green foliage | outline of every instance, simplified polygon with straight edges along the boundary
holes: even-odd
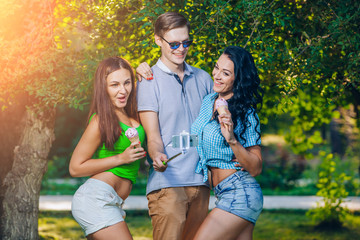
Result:
[[[340,171],[345,172],[351,177],[350,181],[346,181],[346,189],[353,195],[359,196],[360,194],[360,171],[359,173],[360,166],[359,168],[360,156],[359,152],[360,150],[360,141],[359,139],[356,143],[358,147],[353,150],[348,149],[345,155],[347,160],[348,161],[341,161],[346,164],[344,164],[340,167]]]
[[[285,120],[288,125],[278,130],[280,134],[285,134],[295,153],[308,157],[312,156],[309,150],[327,142],[320,130],[337,114],[336,108],[355,105],[356,121],[359,126],[360,84],[359,68],[360,56],[360,35],[358,25],[360,21],[360,2],[353,0],[308,1],[300,0],[283,1],[277,0],[266,1],[262,0],[248,1],[219,0],[189,1],[167,0],[145,1],[141,0],[115,1],[58,0],[54,1],[27,0],[15,1],[0,2],[0,62],[2,66],[0,78],[0,109],[4,110],[20,98],[25,98],[28,106],[34,105],[49,108],[65,105],[80,110],[85,110],[91,96],[93,74],[99,61],[108,56],[117,55],[125,57],[135,67],[144,60],[153,65],[160,54],[160,50],[153,41],[153,25],[158,15],[167,11],[177,11],[183,14],[190,20],[192,27],[190,34],[196,43],[189,49],[187,62],[210,72],[224,47],[231,45],[243,46],[250,51],[254,57],[259,71],[262,86],[265,91],[263,107],[260,116],[262,125],[269,125],[278,120]],[[53,160],[60,164],[60,160],[67,157],[60,154]]]
[[[77,178],[58,178],[54,179],[49,177],[53,170],[49,170],[45,175],[42,181],[40,195],[73,195],[76,191],[89,177]],[[136,196],[136,195],[145,196],[146,194],[147,175],[145,175],[140,173],[135,184],[132,186],[132,190],[130,194]],[[53,166],[54,170],[62,168]],[[51,163],[48,164],[51,165]],[[68,167],[65,168],[68,169]]]
[[[301,159],[298,159],[298,156],[293,155],[289,150],[279,144],[280,145],[270,145],[262,147],[262,152],[264,159],[262,172],[259,176],[255,177],[263,189],[268,189],[271,191],[288,191],[294,189],[296,186],[296,181],[300,179],[305,168],[304,163]]]
[[[23,90],[27,87],[30,86],[37,80],[42,83],[45,79],[50,76],[52,67],[50,59],[45,58],[45,55],[48,54],[49,44],[51,44],[51,31],[52,7],[50,1],[10,1],[7,3],[1,3],[0,34],[0,64],[2,65],[0,77],[0,106],[3,111],[20,97],[23,99],[29,98],[34,103],[34,99],[28,97],[29,93]],[[35,9],[31,12],[29,9]]]
[[[301,177],[301,170],[294,164],[290,164],[282,165],[277,163],[275,164],[266,164],[265,162],[262,173],[257,179],[262,188],[273,189],[289,190],[295,187],[295,181]]]
[[[307,213],[308,216],[311,216],[314,221],[318,222],[320,226],[337,227],[341,227],[344,218],[348,212],[347,208],[340,205],[344,202],[343,201],[348,195],[344,184],[352,179],[349,176],[342,172],[337,171],[337,161],[340,161],[332,154],[327,154],[327,156],[325,152],[319,152],[322,157],[322,162],[320,166],[319,178],[317,186],[319,189],[317,196],[323,197],[321,203],[317,203],[317,208],[309,210]]]
[[[54,17],[55,2],[51,0],[43,1],[37,0],[33,1],[25,0],[20,1],[16,1],[12,4],[5,4],[5,9],[1,10],[7,13],[2,15],[0,27],[1,40],[0,55],[0,62],[2,66],[0,78],[0,105],[2,110],[22,99],[26,99],[26,106],[31,107],[33,106],[44,109],[51,109],[55,107],[59,104],[68,104],[73,107],[82,109],[86,97],[87,83],[80,81],[77,61],[67,52],[57,49],[54,40],[54,27],[56,24]]]
[[[29,96],[28,103],[50,108],[62,104],[82,110],[90,100],[93,75],[98,62],[107,56],[120,55],[129,60],[135,68],[142,60],[153,64],[160,55],[159,48],[153,43],[153,25],[158,15],[167,11],[177,11],[185,15],[192,24],[191,36],[196,42],[189,50],[187,62],[210,72],[224,47],[231,45],[243,46],[251,52],[256,62],[265,92],[263,108],[259,115],[263,125],[285,114],[292,123],[288,129],[283,132],[297,154],[307,155],[309,150],[324,142],[319,130],[324,124],[328,124],[336,107],[355,104],[358,113],[360,86],[359,82],[360,36],[358,25],[360,21],[360,2],[352,0],[334,1],[305,1],[301,0],[285,1],[266,1],[262,0],[250,1],[215,0],[193,1],[162,0],[152,1],[133,0],[125,1],[87,1],[83,0],[49,1],[30,1],[24,0],[4,3],[0,20],[9,20],[9,24],[4,24],[0,29],[0,52],[2,67],[2,75],[0,87],[0,102],[2,110],[19,96]],[[11,28],[14,24],[24,26],[18,29]],[[28,11],[28,9],[41,9],[38,11]]]
[[[86,180],[85,178],[78,178],[77,177],[75,181],[71,181],[75,179],[59,179],[64,181],[59,182],[54,179],[50,179],[46,176],[43,177],[41,186],[40,195],[74,195],[76,191]]]
[[[360,20],[360,2],[350,0],[340,1],[304,1],[300,0],[288,1],[241,1],[206,0],[202,1],[145,1],[144,7],[140,11],[133,13],[133,21],[142,23],[141,29],[145,29],[146,36],[138,36],[140,43],[135,43],[131,46],[144,55],[149,55],[147,60],[153,64],[158,55],[148,54],[153,46],[152,41],[152,26],[158,14],[168,11],[177,11],[187,16],[192,25],[191,37],[195,40],[195,44],[189,51],[187,62],[210,72],[222,49],[229,45],[236,45],[246,47],[254,56],[265,91],[263,111],[259,114],[262,124],[268,124],[269,119],[275,119],[281,115],[289,115],[292,121],[291,127],[285,132],[286,138],[292,145],[294,152],[312,157],[307,151],[324,142],[319,130],[324,124],[328,124],[332,116],[332,111],[338,106],[346,106],[355,102],[359,105],[359,99],[354,97],[360,93],[359,75],[360,41],[360,34],[357,24]]]
[[[68,168],[72,153],[76,146],[84,130],[87,125],[88,106],[85,107],[85,110],[76,109],[63,105],[59,105],[57,109],[55,125],[55,135],[56,137],[49,154],[48,169],[44,177],[45,178],[65,178],[70,177],[69,173]]]

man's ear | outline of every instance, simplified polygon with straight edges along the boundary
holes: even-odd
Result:
[[[154,36],[155,40],[155,42],[160,48],[162,45],[162,40],[159,36],[155,34]]]

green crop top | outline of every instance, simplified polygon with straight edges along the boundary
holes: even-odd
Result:
[[[125,151],[129,147],[131,143],[129,139],[125,135],[125,131],[131,127],[128,126],[121,122],[119,122],[120,126],[122,129],[122,133],[119,138],[114,145],[114,150],[110,150],[106,149],[105,144],[99,147],[94,154],[93,159],[99,159],[116,155],[121,153]],[[140,161],[138,160],[128,164],[123,164],[108,170],[105,172],[111,172],[117,176],[128,179],[134,184],[136,180],[140,166]],[[145,138],[145,132],[141,124],[136,129],[138,132],[140,141],[142,146],[143,146]],[[94,115],[90,119],[91,119]]]

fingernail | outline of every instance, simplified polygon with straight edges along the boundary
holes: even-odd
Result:
[[[152,77],[148,80],[153,80],[153,77]]]
[[[147,154],[144,154],[144,158],[146,155]]]

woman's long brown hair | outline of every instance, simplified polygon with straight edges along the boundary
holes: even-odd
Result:
[[[94,84],[93,97],[88,119],[95,113],[97,114],[99,122],[99,127],[101,135],[101,143],[104,144],[107,149],[113,149],[115,143],[118,139],[122,132],[122,130],[119,124],[119,120],[115,112],[115,108],[109,97],[107,90],[107,79],[108,75],[120,69],[126,69],[130,72],[131,76],[132,89],[124,109],[129,117],[138,120],[137,109],[134,72],[129,62],[122,58],[118,57],[110,57],[100,62],[95,74]]]

